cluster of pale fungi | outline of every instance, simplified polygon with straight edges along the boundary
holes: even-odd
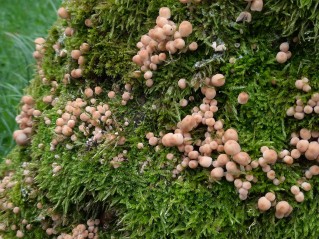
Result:
[[[9,192],[17,183],[13,178],[14,174],[10,171],[0,182],[0,210],[4,212],[13,213],[13,215],[24,214],[21,211],[20,207],[16,206],[11,202],[7,200],[7,195]],[[83,224],[79,225],[72,230],[72,234],[63,233],[56,238],[60,239],[82,239],[86,238],[91,239],[98,239],[98,226],[100,223],[100,219],[89,219],[87,222],[87,226]],[[53,209],[51,208],[44,209],[41,202],[36,203],[36,208],[40,210],[45,210],[48,215],[51,220],[47,220],[40,212],[39,217],[42,225],[41,228],[46,231],[46,235],[57,235],[58,233],[55,228],[59,226],[62,222],[63,218],[58,214],[54,213]],[[33,224],[24,218],[22,218],[20,223],[16,224],[8,225],[4,222],[0,222],[0,231],[9,231],[7,230],[15,231],[17,238],[24,238],[26,231],[32,230]],[[31,169],[28,168],[29,164],[30,163],[24,162],[22,166],[24,168],[23,173],[25,180],[24,180],[28,188],[29,196],[33,198],[32,191],[36,192],[37,191],[29,187],[31,183],[32,185],[33,179],[31,176]],[[12,162],[7,162],[7,159],[6,164],[10,164]],[[52,222],[48,221],[52,220]]]
[[[262,11],[263,7],[263,0],[248,0],[248,4],[247,9],[250,8],[251,11],[258,11],[258,12]],[[252,17],[251,13],[247,11],[244,11],[239,14],[240,15],[236,18],[236,22],[251,22],[252,18]]]
[[[276,58],[277,62],[282,64],[286,62],[287,62],[287,60],[291,58],[292,54],[289,50],[289,44],[288,42],[285,42],[281,43],[281,44],[279,48],[281,50],[277,53]]]
[[[83,71],[83,67],[86,61],[85,56],[89,51],[90,50],[90,46],[89,44],[84,42],[80,45],[79,49],[75,49],[71,51],[70,55],[73,60],[77,61],[79,68],[71,70],[70,74],[65,74],[63,82],[66,84],[69,83],[70,77],[70,76],[75,79],[80,78],[82,77]],[[57,54],[61,57],[65,57],[68,53],[66,49],[61,49],[61,45],[58,41],[57,43],[53,45],[53,47]],[[68,20],[70,19],[70,15],[68,11],[63,7],[62,7],[58,9],[58,14],[60,18]],[[64,32],[65,36],[70,37],[74,34],[74,29],[70,27],[66,27]],[[92,24],[92,23],[90,19],[86,19],[85,23],[89,28]]]
[[[112,168],[117,168],[121,166],[122,162],[127,161],[127,158],[125,157],[127,153],[127,150],[123,150],[123,152],[112,158],[112,161],[111,159],[110,164],[114,167]]]
[[[166,60],[167,56],[165,52],[169,52],[169,54],[174,54],[178,52],[185,52],[188,50],[195,51],[198,47],[197,43],[193,42],[186,46],[185,40],[182,38],[188,37],[192,32],[192,25],[189,21],[184,21],[177,27],[173,21],[169,20],[171,16],[171,12],[169,8],[165,7],[161,7],[159,11],[159,15],[156,20],[156,26],[152,29],[149,30],[149,32],[141,37],[140,42],[136,43],[139,49],[138,53],[132,58],[133,62],[140,66],[141,71],[144,72],[144,79],[146,80],[145,84],[149,87],[153,86],[153,71],[156,71],[158,66],[157,65],[162,63]]]
[[[21,211],[19,207],[14,205],[13,203],[7,200],[7,193],[18,183],[12,179],[14,175],[11,171],[7,176],[3,176],[5,177],[0,181],[0,210],[3,212],[13,213],[13,215],[16,215],[21,213]],[[9,228],[6,222],[0,222],[0,232],[9,230],[16,231],[16,238],[20,238],[24,237],[24,227],[28,230],[30,230],[32,226],[28,223],[26,219],[23,219],[20,224],[19,226],[15,224],[11,224]]]
[[[278,154],[275,150],[270,149],[266,146],[261,147],[262,156],[257,160],[251,160],[249,155],[241,150],[241,146],[238,142],[238,134],[236,130],[231,128],[225,131],[222,120],[215,120],[214,115],[218,110],[216,97],[216,87],[224,86],[225,78],[222,74],[217,74],[210,78],[206,78],[205,83],[201,90],[205,96],[201,105],[193,108],[192,114],[185,117],[177,124],[174,133],[160,134],[160,137],[155,137],[152,131],[146,134],[149,144],[157,147],[161,144],[165,147],[176,147],[183,153],[182,160],[173,171],[173,177],[177,177],[184,169],[188,167],[194,169],[199,166],[211,169],[210,180],[214,181],[218,181],[225,177],[227,181],[233,182],[241,200],[246,200],[253,183],[257,183],[257,179],[251,172],[259,167],[266,173],[268,179],[272,181],[274,185],[279,185],[285,181],[285,176],[277,176],[275,171],[272,167],[278,161],[291,165],[304,154],[308,160],[315,160],[319,161],[319,145],[318,141],[319,133],[305,129],[300,130],[300,140],[295,133],[292,137],[291,144],[297,147],[290,151],[284,150]],[[289,216],[293,209],[287,201],[275,201],[276,197],[273,192],[269,192],[258,200],[257,206],[261,212],[268,211],[271,207],[275,207],[275,215],[278,219]],[[297,184],[291,187],[291,191],[294,196],[296,201],[300,203],[304,201],[304,193],[300,191],[300,188],[306,191],[311,190],[311,184],[305,181],[315,175],[319,175],[319,166],[313,164],[305,174],[305,178],[301,178]],[[201,125],[207,126],[204,140],[199,140],[193,141],[191,132]],[[243,104],[247,103],[249,96],[246,92],[242,92],[238,97],[238,103]],[[182,90],[186,87],[186,82],[184,78],[177,83]],[[175,156],[171,152],[165,157],[171,161]],[[219,154],[214,161],[212,155],[214,152]],[[143,148],[143,143],[136,145],[139,149]],[[312,137],[313,141],[309,141]]]
[[[319,114],[319,93],[313,93],[311,97],[307,102],[306,105],[300,97],[296,97],[296,101],[295,105],[288,108],[286,112],[287,117],[288,116],[292,116],[296,119],[300,120],[304,119],[305,115],[308,114],[308,115],[313,113]],[[311,88],[309,84],[309,80],[307,78],[303,77],[302,79],[298,80],[295,82],[296,88],[302,90],[306,92],[310,92]]]
[[[32,96],[26,95],[22,97],[21,101],[23,104],[21,109],[22,109],[21,113],[16,117],[16,121],[19,125],[19,130],[14,131],[13,136],[14,139],[18,145],[25,145],[29,143],[30,141],[30,137],[32,133],[33,119],[38,117],[42,115],[40,111],[35,109],[35,102]]]
[[[80,224],[75,227],[72,231],[72,234],[69,234],[63,233],[56,238],[58,239],[97,239],[99,238],[98,233],[98,227],[100,223],[100,220],[98,219],[89,219],[86,224]]]
[[[61,116],[56,121],[56,125],[55,130],[56,136],[51,143],[51,150],[54,150],[57,144],[63,141],[67,138],[70,138],[73,142],[77,141],[79,135],[74,130],[77,125],[78,130],[86,137],[89,137],[93,142],[100,143],[104,140],[112,141],[117,139],[117,144],[122,146],[125,142],[125,137],[117,135],[120,133],[112,131],[118,128],[114,123],[114,119],[112,117],[112,113],[108,104],[102,102],[98,103],[98,101],[94,96],[100,95],[104,90],[98,86],[93,89],[87,87],[84,92],[85,99],[79,98],[73,101],[68,101],[63,111],[58,109],[57,113]],[[122,97],[125,101],[130,99],[130,93],[125,91]],[[115,92],[111,91],[107,94],[111,100],[115,97]],[[67,149],[71,149],[74,147],[70,144],[66,144]],[[122,128],[118,129],[122,131]]]

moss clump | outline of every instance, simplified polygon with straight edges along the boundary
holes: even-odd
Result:
[[[158,138],[172,130],[196,106],[200,105],[203,95],[200,90],[206,78],[218,73],[225,74],[226,84],[217,90],[218,110],[214,115],[214,119],[222,119],[226,128],[234,128],[238,131],[241,148],[254,160],[261,157],[260,146],[267,146],[276,150],[289,149],[290,134],[304,128],[318,132],[318,119],[315,114],[309,114],[301,121],[286,117],[286,110],[295,103],[295,96],[299,96],[305,103],[319,88],[318,70],[318,17],[315,13],[318,5],[315,1],[267,1],[262,12],[253,12],[251,23],[236,23],[235,19],[245,9],[246,1],[218,1],[184,5],[177,0],[149,1],[118,0],[114,1],[83,0],[79,1],[66,1],[63,5],[70,14],[70,19],[59,19],[51,29],[44,45],[45,52],[38,62],[38,71],[27,90],[35,101],[35,108],[41,111],[41,116],[33,119],[33,131],[30,145],[16,147],[7,157],[0,171],[3,179],[9,175],[12,185],[0,193],[3,210],[0,215],[0,221],[5,227],[3,238],[13,238],[18,229],[23,231],[25,238],[53,238],[72,231],[78,224],[85,224],[88,219],[100,219],[99,238],[307,238],[315,238],[318,233],[317,221],[319,179],[315,176],[307,181],[311,183],[313,189],[305,194],[305,203],[297,203],[289,190],[312,164],[303,157],[290,166],[280,162],[273,166],[277,177],[284,176],[286,180],[278,185],[273,184],[260,169],[253,171],[253,176],[259,180],[253,186],[246,201],[240,201],[232,183],[223,180],[218,182],[209,180],[209,171],[205,169],[185,170],[176,178],[172,178],[172,172],[180,160],[182,154],[175,148],[156,147],[150,146],[146,134],[151,131]],[[143,77],[134,77],[138,68],[132,61],[132,57],[137,53],[136,42],[154,26],[159,8],[165,6],[171,9],[173,22],[179,23],[186,19],[193,24],[193,32],[186,40],[186,44],[196,41],[199,49],[168,56],[167,60],[153,72],[154,87],[146,87]],[[73,129],[76,140],[63,136],[59,138],[55,123],[66,111],[66,106],[78,98],[82,98],[87,104],[81,112],[88,111],[87,106],[96,107],[100,101],[108,105],[112,113],[111,124],[92,121],[85,126],[90,133],[86,134],[77,128],[83,123],[78,121]],[[275,217],[273,208],[263,214],[257,209],[257,200],[269,191],[274,192],[278,201],[287,200],[294,209],[290,216],[280,220]],[[79,48],[84,41],[90,45],[90,50],[83,55],[86,61],[82,68],[82,77],[76,79],[66,75],[79,67],[77,61],[71,59],[70,52]],[[280,43],[289,40],[292,57],[286,64],[278,64],[275,59]],[[312,90],[308,94],[295,89],[295,80],[303,77],[309,78]],[[84,97],[85,89],[101,86],[104,93],[91,97]],[[237,97],[243,90],[249,94],[249,102],[243,105],[238,104]],[[193,141],[201,139],[206,130],[201,126],[193,133]],[[226,45],[227,51],[216,52],[212,46],[213,42]],[[104,138],[99,141],[89,141],[96,136],[92,129],[100,129]],[[20,208],[20,213],[14,215],[7,205],[9,201]],[[177,86],[180,78],[186,78],[187,86],[183,91]],[[130,92],[133,97],[125,103],[121,96],[124,91]],[[69,38],[63,33],[66,27],[74,28],[74,34]],[[55,100],[50,104],[43,103],[43,97],[52,95]],[[193,97],[184,108],[180,106],[179,100]],[[111,91],[115,91],[115,98],[111,99],[106,94]],[[168,153],[174,153],[173,161],[166,158]],[[139,149],[137,143],[143,143],[144,147]],[[52,171],[58,165],[60,170]],[[16,224],[16,230],[9,229]]]

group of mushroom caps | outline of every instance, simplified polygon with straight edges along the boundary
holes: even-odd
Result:
[[[313,93],[311,97],[307,102],[306,105],[303,101],[300,96],[296,96],[296,105],[292,106],[287,109],[286,114],[288,116],[292,116],[296,119],[300,120],[304,119],[305,115],[308,114],[308,115],[313,113],[319,114],[319,93]],[[302,77],[304,78],[295,81],[295,85],[297,89],[301,90],[308,93],[311,89],[311,87],[309,84],[309,79],[305,77]]]
[[[181,52],[185,52],[188,50],[195,51],[198,47],[196,42],[191,42],[188,46],[183,38],[188,37],[192,32],[192,25],[189,21],[184,21],[178,25],[178,29],[174,22],[170,20],[171,14],[170,9],[166,7],[162,7],[159,11],[159,15],[156,20],[156,26],[152,29],[150,29],[148,33],[142,36],[140,40],[136,45],[139,50],[137,54],[132,58],[133,62],[140,66],[141,71],[144,72],[144,79],[146,80],[145,84],[150,88],[153,84],[153,72],[151,71],[156,71],[158,67],[157,65],[162,63],[166,60],[167,56],[165,52],[169,52],[169,54],[174,54],[179,51]]]
[[[18,145],[25,145],[29,143],[30,139],[33,129],[32,127],[34,123],[33,120],[34,117],[38,117],[42,114],[41,113],[40,111],[35,109],[35,102],[32,96],[26,95],[22,97],[21,101],[23,104],[21,113],[16,117],[16,121],[19,125],[20,130],[15,130],[13,134],[14,139]]]
[[[291,58],[292,54],[289,50],[289,44],[288,42],[285,42],[281,43],[281,44],[279,48],[281,50],[277,53],[276,58],[277,62],[282,64],[283,63],[284,63],[289,59]]]
[[[0,201],[0,210],[15,215],[20,215],[21,219],[20,223],[8,225],[4,222],[0,222],[0,232],[10,230],[15,231],[17,238],[22,238],[25,236],[25,232],[31,230],[33,226],[33,222],[30,222],[24,218],[23,210],[10,201],[8,199],[7,195],[10,194],[10,190],[15,187],[18,182],[14,180],[14,173],[11,171],[8,175],[4,176],[0,183],[0,192],[1,196]],[[55,213],[53,209],[49,207],[45,208],[41,202],[37,202],[36,207],[40,212],[38,218],[41,222],[41,228],[46,231],[46,235],[57,235],[58,233],[56,229],[62,222],[63,218],[60,214]],[[87,226],[83,224],[80,224],[73,229],[71,234],[63,233],[56,238],[60,239],[84,239],[82,238],[97,239],[98,237],[98,226],[100,223],[100,219],[89,219],[87,222]],[[27,186],[29,196],[32,198],[36,198],[35,196],[38,192],[37,188],[33,186],[33,181],[34,175],[29,162],[25,162],[22,164],[23,170],[24,182]],[[6,164],[11,164],[11,160],[6,160]]]

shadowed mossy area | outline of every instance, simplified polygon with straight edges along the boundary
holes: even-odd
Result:
[[[16,183],[0,193],[0,209],[8,201],[21,210],[14,215],[11,208],[0,212],[0,224],[6,228],[0,235],[5,239],[16,238],[16,231],[9,228],[14,225],[23,232],[25,238],[56,238],[63,233],[70,233],[77,224],[85,224],[89,218],[100,219],[98,238],[316,238],[319,232],[318,222],[319,204],[319,177],[315,176],[306,180],[313,186],[311,190],[305,193],[305,202],[298,203],[289,189],[304,177],[305,171],[318,161],[309,161],[303,156],[289,166],[280,160],[272,166],[277,178],[284,176],[285,180],[278,185],[274,184],[260,167],[250,172],[258,181],[253,184],[246,200],[240,200],[233,182],[211,180],[210,170],[201,167],[194,169],[186,168],[175,179],[171,173],[182,160],[182,154],[177,147],[151,146],[145,135],[151,131],[157,137],[173,131],[182,119],[202,103],[201,87],[205,84],[205,78],[221,72],[225,77],[227,83],[217,89],[218,112],[213,116],[217,120],[223,120],[225,129],[233,128],[237,130],[241,147],[254,161],[262,156],[261,147],[266,146],[277,151],[294,148],[289,143],[291,134],[303,128],[319,132],[317,113],[307,114],[302,121],[286,115],[286,110],[295,104],[297,95],[306,104],[313,94],[319,90],[318,57],[319,3],[314,0],[302,0],[288,1],[265,0],[262,12],[252,12],[252,22],[236,22],[236,18],[247,6],[247,1],[217,0],[203,0],[199,3],[182,4],[177,0],[83,0],[79,1],[72,0],[62,3],[70,14],[70,19],[60,19],[52,26],[44,44],[45,50],[41,65],[45,77],[36,74],[27,89],[27,94],[33,97],[36,109],[41,111],[41,116],[33,118],[33,130],[30,143],[25,146],[18,146],[5,158],[7,163],[0,165],[1,179],[12,172],[11,181]],[[178,26],[184,19],[192,23],[193,33],[185,39],[187,45],[194,41],[198,43],[198,49],[169,55],[153,74],[154,86],[146,87],[143,76],[135,78],[134,72],[140,69],[131,59],[139,51],[135,44],[153,27],[161,7],[170,7],[172,19]],[[103,135],[103,140],[93,143],[78,129],[79,121],[74,129],[77,140],[67,138],[52,149],[52,141],[56,136],[56,122],[68,103],[80,98],[91,101],[84,93],[86,88],[102,87],[103,93],[94,96],[95,102],[107,104],[112,112],[112,128]],[[268,192],[275,193],[277,201],[286,200],[293,208],[292,214],[281,219],[275,218],[275,208],[260,213],[256,201]],[[90,50],[84,54],[83,76],[77,79],[71,77],[66,85],[64,76],[80,66],[70,56],[70,52],[85,42],[90,45]],[[292,57],[284,64],[279,64],[276,59],[280,43],[289,41]],[[307,76],[312,91],[306,93],[295,88],[295,81]],[[123,105],[122,96],[126,83],[131,85],[133,98]],[[192,134],[192,141],[202,140],[207,128],[201,125]],[[238,104],[237,97],[244,90],[250,97],[247,104]],[[213,42],[224,43],[228,50],[216,52],[212,46]],[[67,57],[61,57],[53,47],[58,42],[67,53]],[[122,154],[125,159],[116,169],[110,162]],[[42,98],[49,95],[56,99],[54,104],[45,104]],[[185,78],[188,86],[182,90],[177,83],[180,78]],[[64,33],[66,27],[73,27],[74,35],[68,38]],[[181,107],[179,101],[194,96],[186,107]],[[108,97],[110,90],[117,94],[113,100]],[[167,153],[174,153],[174,160],[167,160]],[[92,27],[84,25],[86,19],[91,19]],[[47,228],[54,228],[53,236],[46,232]],[[58,172],[53,172],[54,165],[62,166]],[[107,140],[111,132],[116,136],[114,140]],[[215,160],[219,153],[213,152],[211,157]],[[240,177],[244,179],[248,171],[243,171]],[[144,147],[139,150],[138,143],[143,143]],[[121,137],[125,137],[125,143],[121,142]]]

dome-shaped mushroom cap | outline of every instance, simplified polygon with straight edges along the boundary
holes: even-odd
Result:
[[[206,168],[211,166],[212,162],[212,158],[207,156],[200,156],[199,159],[199,161],[198,161],[201,166]]]
[[[170,147],[174,146],[173,139],[173,133],[167,133],[169,134],[165,134],[162,138],[162,144],[166,147]]]
[[[186,133],[190,131],[196,127],[197,127],[198,123],[197,124],[196,118],[190,115],[188,115],[180,122],[179,126],[182,131]]]
[[[309,160],[314,160],[318,158],[319,154],[319,143],[315,141],[311,141],[313,142],[310,142],[306,152],[305,153],[305,157]]]
[[[250,11],[262,11],[263,7],[263,0],[253,0],[251,3],[250,9],[252,10]]]
[[[224,176],[224,172],[223,168],[219,167],[217,167],[213,169],[210,174],[212,178],[219,179],[223,177]]]
[[[179,29],[178,30],[182,38],[183,37],[187,37],[191,34],[193,29],[192,28],[192,24],[188,21],[184,21],[179,25]]]
[[[159,11],[159,16],[161,17],[165,17],[163,18],[169,19],[171,16],[171,12],[169,8],[167,7],[161,7]]]
[[[276,212],[280,213],[285,214],[289,211],[290,207],[289,203],[286,201],[281,201],[277,203],[276,208]]]
[[[229,140],[239,141],[238,140],[238,134],[236,130],[232,128],[228,129],[224,132],[223,138],[223,141],[224,143],[228,141]]]
[[[277,62],[280,63],[281,63],[281,64],[286,62],[288,58],[286,53],[285,52],[281,52],[281,51],[277,53],[276,58]]]
[[[234,140],[230,140],[226,141],[226,142],[224,146],[224,149],[225,153],[232,156],[233,155],[238,154],[241,150],[241,148],[239,144]]]
[[[219,87],[223,86],[225,83],[225,76],[222,74],[214,74],[216,75],[212,76],[211,80],[211,84],[214,86]]]
[[[259,197],[258,203],[258,205],[257,203],[259,209],[262,211],[268,211],[266,210],[270,209],[271,205],[271,202],[265,197],[261,197],[260,199]]]
[[[276,161],[278,157],[277,153],[275,153],[277,152],[271,149],[267,149],[269,150],[265,150],[263,153],[263,157],[269,165],[270,164],[274,164]]]
[[[233,156],[233,160],[239,164],[243,166],[247,166],[251,161],[251,159],[249,155],[245,152],[240,152],[238,153]]]

